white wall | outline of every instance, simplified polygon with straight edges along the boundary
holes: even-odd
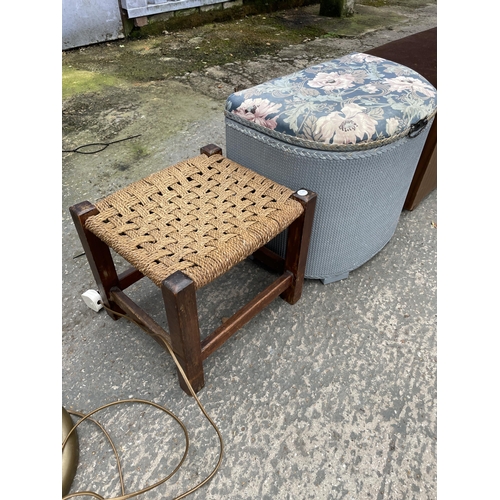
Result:
[[[119,0],[62,0],[62,48],[63,50],[92,44],[109,40],[113,40],[124,37],[123,25],[120,13],[119,4]]]
[[[121,0],[122,7],[127,10],[127,14],[129,18],[134,18],[188,9],[200,7],[205,7],[211,5],[223,3],[232,5],[236,3],[236,2],[228,0]]]
[[[120,7],[120,0],[62,0],[62,50],[84,46],[109,40],[124,38],[125,32]],[[242,0],[121,0],[121,5],[126,19],[144,18],[144,20],[154,18],[155,15],[169,13],[196,8],[206,9],[218,4],[223,8],[231,8],[242,4]]]

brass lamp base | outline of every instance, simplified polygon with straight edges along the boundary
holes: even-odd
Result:
[[[62,495],[63,497],[69,493],[77,469],[79,454],[79,447],[76,429],[69,438],[62,452]],[[69,413],[62,406],[62,441],[64,441],[74,425],[74,423]]]

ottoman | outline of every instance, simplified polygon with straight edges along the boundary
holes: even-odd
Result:
[[[437,91],[427,80],[414,70],[395,62],[363,53],[354,53],[326,62],[230,95],[226,101],[225,118],[227,157],[277,182],[295,190],[305,186],[319,194],[305,274],[307,278],[322,280],[325,284],[346,278],[350,272],[365,263],[382,249],[394,234],[409,187],[437,109]],[[286,234],[280,234],[267,245],[279,255],[284,255]]]

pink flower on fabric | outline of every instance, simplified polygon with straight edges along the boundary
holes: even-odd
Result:
[[[391,91],[401,92],[407,90],[418,92],[428,97],[433,97],[437,94],[433,86],[413,77],[403,76],[398,76],[398,77],[389,79],[385,79],[385,82],[389,84]]]
[[[306,83],[313,88],[319,88],[326,91],[331,91],[337,89],[343,89],[353,87],[356,77],[349,73],[340,74],[337,72],[332,72],[328,73],[320,72],[314,78],[314,79]]]
[[[246,99],[233,113],[258,125],[271,129],[275,129],[277,125],[276,118],[266,119],[267,116],[278,112],[282,105],[278,103],[272,103],[267,99],[257,98],[255,99]]]
[[[369,139],[376,131],[377,120],[364,113],[364,108],[354,103],[343,106],[341,112],[336,111],[318,119],[316,124],[315,133],[320,136],[320,140],[327,144],[331,143],[336,144],[347,144],[356,143],[357,139],[362,139],[366,134]]]

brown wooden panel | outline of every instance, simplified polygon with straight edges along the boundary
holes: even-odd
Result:
[[[367,51],[365,53],[384,58],[404,65],[416,71],[430,82],[437,89],[437,27],[382,45]],[[420,202],[424,198],[437,187],[437,115],[427,139],[404,204],[404,209],[413,210]]]

